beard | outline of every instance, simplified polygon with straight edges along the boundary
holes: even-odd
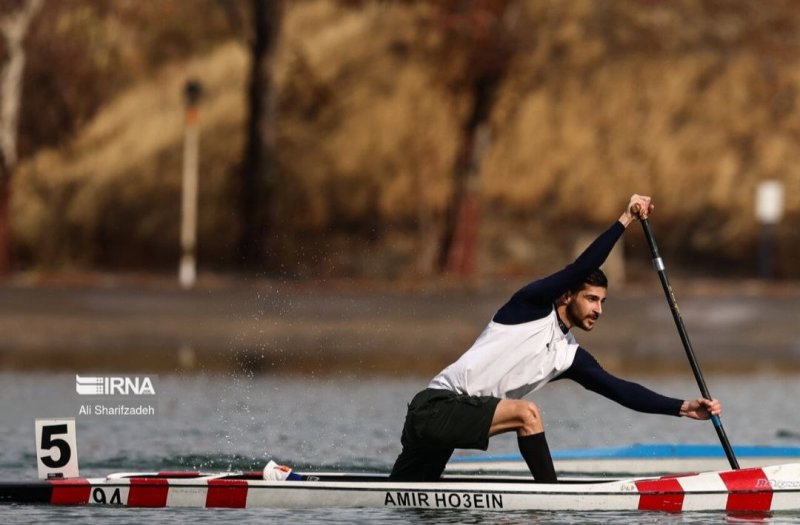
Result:
[[[567,313],[570,319],[570,322],[573,327],[577,327],[585,331],[590,331],[593,329],[599,318],[597,314],[581,312],[574,303],[567,309]]]

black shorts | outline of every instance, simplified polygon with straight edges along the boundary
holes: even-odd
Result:
[[[500,399],[490,396],[471,396],[438,389],[425,389],[417,394],[409,405],[401,440],[403,449],[394,466],[390,479],[409,481],[431,481],[438,480],[455,448],[487,450],[490,426]]]

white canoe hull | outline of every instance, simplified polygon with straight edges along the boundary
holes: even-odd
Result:
[[[609,510],[620,511],[649,510],[673,512],[693,511],[763,512],[800,510],[800,464],[787,464],[770,467],[694,474],[657,478],[635,478],[612,480],[573,480],[556,484],[538,484],[516,477],[492,477],[476,476],[444,479],[436,483],[388,482],[383,475],[318,474],[319,480],[289,481],[264,481],[251,474],[153,473],[112,475],[108,477],[21,484],[0,483],[0,503],[43,503],[59,505],[111,505],[141,507],[206,507],[259,508],[340,507],[508,510],[581,511]]]

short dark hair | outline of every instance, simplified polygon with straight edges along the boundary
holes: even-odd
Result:
[[[608,288],[608,281],[606,276],[603,271],[598,268],[589,273],[584,279],[573,286],[569,291],[573,294],[575,294],[582,290],[586,286],[593,286],[605,288]]]

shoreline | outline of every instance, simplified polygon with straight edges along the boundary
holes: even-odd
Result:
[[[493,314],[521,282],[510,281],[465,287],[450,282],[416,283],[289,282],[212,276],[201,279],[194,290],[182,291],[171,279],[114,276],[100,279],[41,284],[7,282],[0,286],[0,370],[17,370],[147,372],[228,372],[330,374],[431,375],[454,360],[471,345]],[[800,372],[800,283],[770,283],[673,279],[687,329],[703,371],[739,374],[765,370],[786,373]],[[575,337],[609,370],[616,373],[691,373],[662,292],[656,282],[611,288],[602,320],[591,333],[578,332]]]

